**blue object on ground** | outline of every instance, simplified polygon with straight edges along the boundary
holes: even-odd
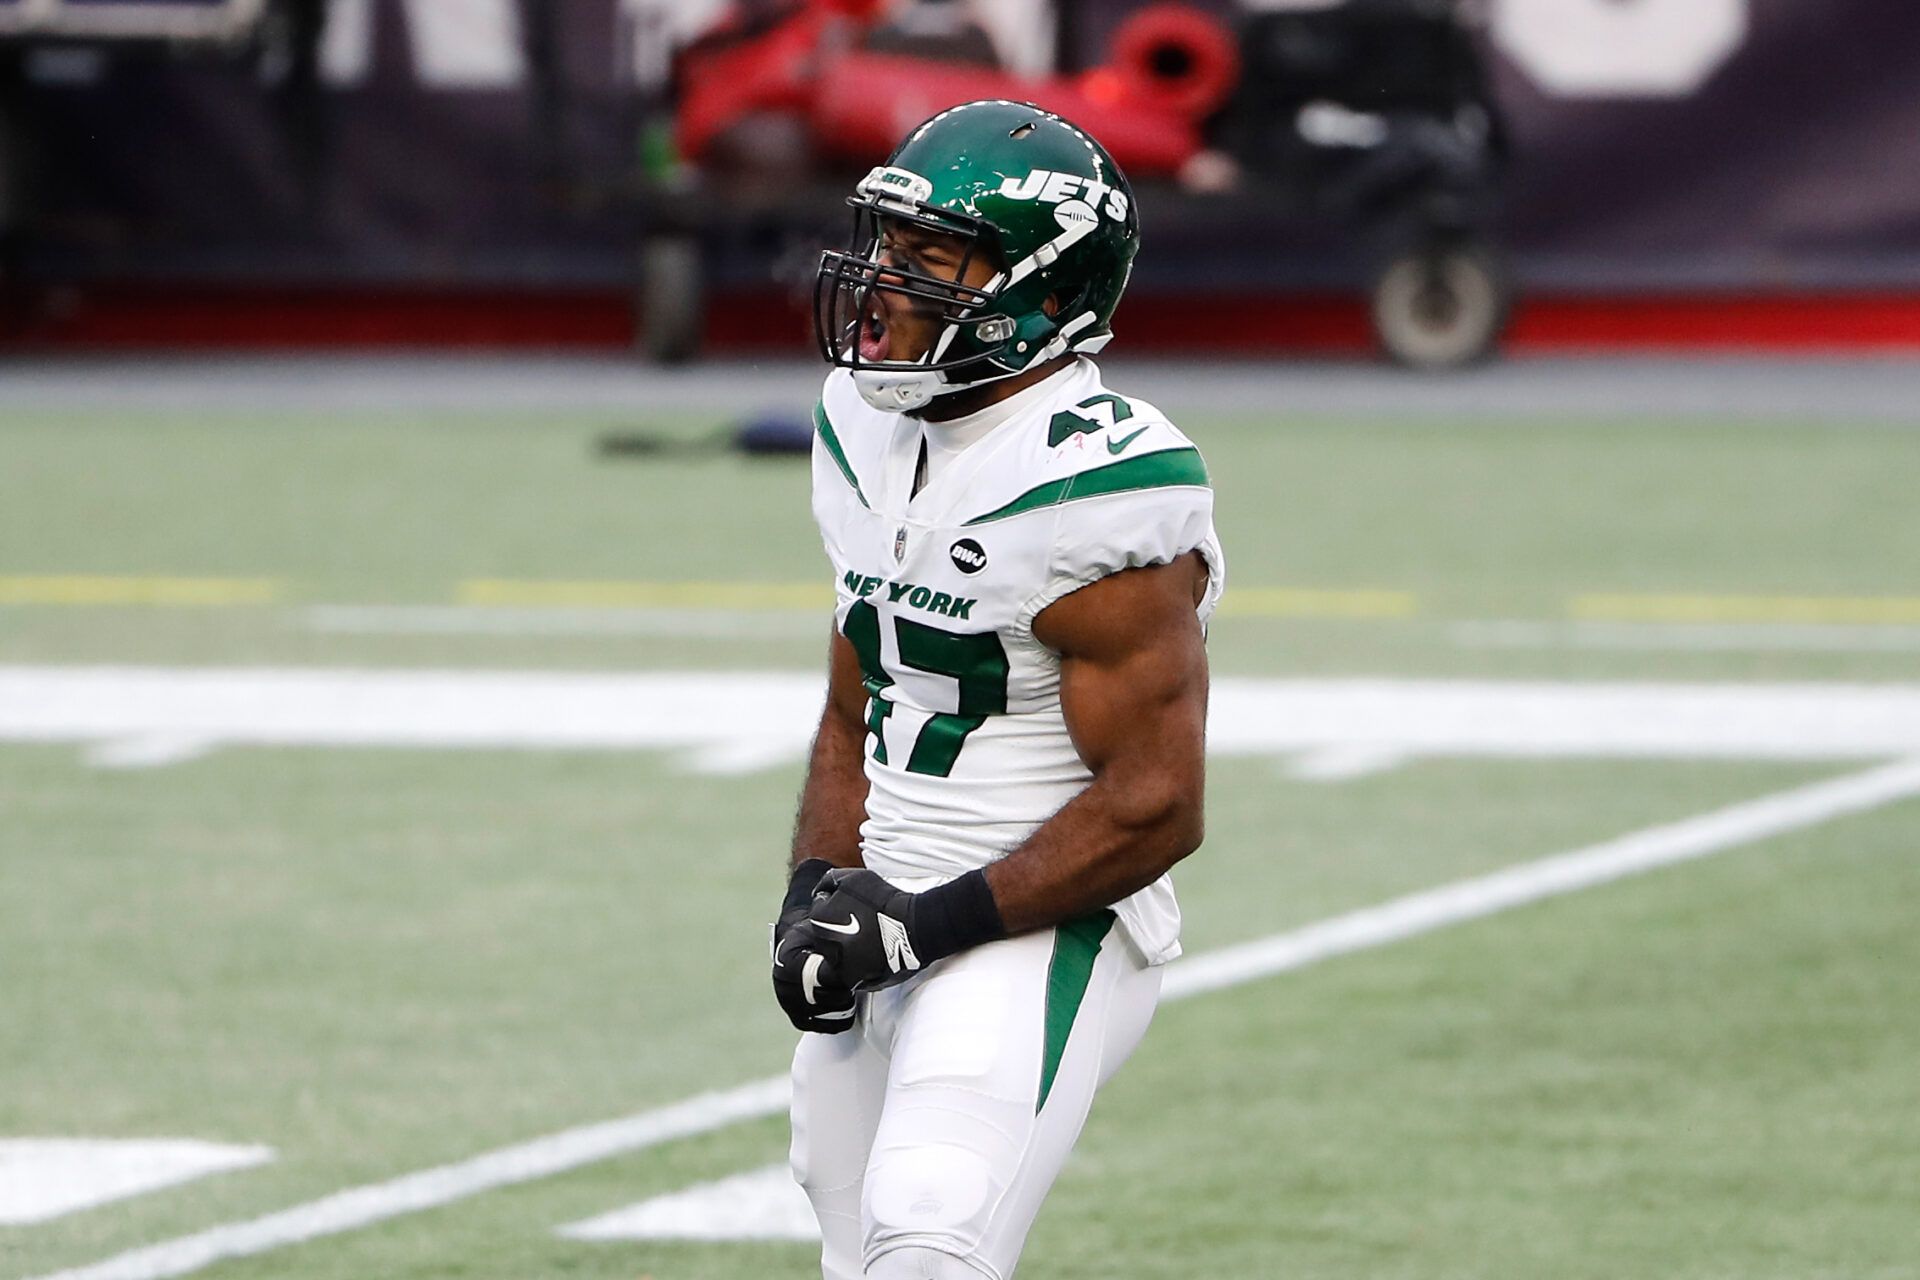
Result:
[[[769,412],[752,418],[739,427],[734,437],[734,446],[746,454],[765,455],[808,454],[812,447],[813,427],[809,417],[776,412]]]

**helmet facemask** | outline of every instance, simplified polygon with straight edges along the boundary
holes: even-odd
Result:
[[[850,371],[863,400],[884,412],[916,412],[938,397],[1043,369],[1065,353],[1097,353],[1112,337],[1111,321],[1139,243],[1139,217],[1127,179],[1096,141],[1066,120],[1028,104],[994,99],[951,106],[912,130],[885,164],[868,172],[855,189],[855,234],[847,250],[823,254],[815,292],[816,332],[824,359]],[[954,250],[950,256],[915,243],[936,235]]]
[[[885,186],[925,181],[884,167],[872,172],[849,201],[856,214],[850,249],[823,252],[814,297],[816,334],[823,357],[832,364],[852,370],[862,396],[876,408],[900,413],[920,408],[936,396],[1013,374],[994,359],[1014,331],[1014,321],[992,309],[1006,276],[994,226],[982,218],[922,204],[912,189],[896,192]],[[888,219],[963,240],[965,247],[952,279],[933,274],[902,261],[888,262],[884,229]],[[888,311],[901,308],[903,300],[914,316],[931,319],[939,326],[930,348],[913,359],[894,358],[889,350]],[[979,260],[995,266],[993,277],[978,287],[961,283]]]

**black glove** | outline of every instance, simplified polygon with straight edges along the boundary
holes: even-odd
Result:
[[[824,859],[808,858],[793,868],[779,917],[772,928],[771,951],[773,983],[777,999],[796,1029],[829,1034],[845,1031],[852,1026],[855,1001],[851,991],[842,986],[821,984],[818,974],[825,958],[788,947],[783,955],[783,941],[794,926],[807,918],[816,887],[833,865]]]
[[[939,887],[917,894],[900,890],[869,869],[841,868],[827,872],[815,889],[810,914],[784,934],[783,947],[789,945],[824,958],[815,975],[820,982],[853,991],[871,991],[894,985],[924,967],[961,950],[1007,936],[1004,924],[983,872],[975,870]]]
[[[807,917],[816,888],[824,876],[835,868],[832,863],[820,858],[809,858],[793,867],[780,913],[772,933],[772,944],[776,952],[780,941],[792,926]]]
[[[776,942],[772,968],[772,980],[777,1000],[793,1025],[799,1031],[833,1034],[849,1030],[854,1024],[856,997],[851,990],[830,979],[825,956],[808,948],[803,940],[790,933]]]

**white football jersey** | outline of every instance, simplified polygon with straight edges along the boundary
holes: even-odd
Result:
[[[1125,568],[1165,563],[1198,549],[1211,570],[1199,618],[1210,617],[1224,587],[1225,565],[1212,523],[1212,494],[1200,453],[1153,405],[1107,391],[1093,362],[1085,357],[1038,386],[1046,390],[939,469],[918,495],[912,494],[922,428],[916,419],[869,408],[844,370],[829,373],[816,416],[812,506],[837,580],[836,623],[860,656],[868,696],[867,817],[860,831],[865,865],[904,888],[923,889],[998,860],[1087,786],[1093,777],[1071,742],[1059,700],[1060,657],[1033,637],[1032,623],[1043,608],[1076,589]],[[1166,877],[1113,907],[1142,959],[1159,964],[1179,954],[1179,910]]]

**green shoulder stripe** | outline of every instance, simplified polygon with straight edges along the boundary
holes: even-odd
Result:
[[[1207,486],[1211,483],[1198,449],[1188,446],[1141,455],[1037,486],[999,508],[965,522],[969,525],[976,525],[1083,498],[1157,487]]]
[[[817,402],[814,411],[814,424],[830,456],[836,464],[862,506],[869,506],[855,474],[848,461],[826,413],[823,402]]]

